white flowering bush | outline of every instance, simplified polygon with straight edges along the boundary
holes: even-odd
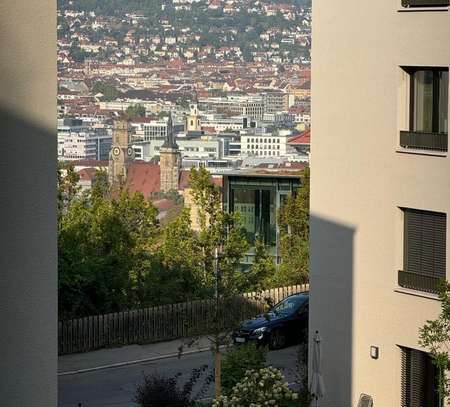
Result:
[[[297,393],[290,390],[282,374],[279,370],[272,367],[256,370],[247,371],[243,380],[234,386],[231,392],[228,396],[223,396],[213,402],[213,407],[263,407],[267,406],[278,407],[290,407],[296,405],[296,401],[298,397]]]

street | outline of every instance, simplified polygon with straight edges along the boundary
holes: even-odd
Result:
[[[141,381],[143,373],[157,372],[170,376],[181,372],[180,384],[189,379],[192,369],[206,364],[212,368],[213,360],[211,352],[200,353],[182,356],[181,359],[174,358],[96,371],[58,377],[58,388],[59,394],[58,407],[79,407],[80,402],[82,407],[132,407],[136,405],[132,402],[136,386]],[[267,360],[269,365],[282,369],[288,382],[292,382],[294,378],[297,346],[293,346],[282,350],[269,352]],[[212,384],[203,397],[209,397],[214,393]]]

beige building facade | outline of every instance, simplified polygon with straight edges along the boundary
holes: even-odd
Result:
[[[0,374],[1,407],[32,406],[57,407],[57,338],[58,334],[57,295],[57,224],[56,201],[57,172],[56,153],[57,149],[56,124],[57,100],[56,29],[57,21],[56,2],[48,0],[36,2],[25,0],[8,1],[0,4],[0,81],[1,85],[0,102],[0,118],[2,125],[1,149],[4,153],[1,160],[2,176],[2,188],[0,194],[0,239],[1,243],[0,268],[1,272],[0,293],[1,298],[0,319],[2,324]]]
[[[179,183],[181,166],[181,156],[177,142],[176,144],[173,128],[172,116],[170,114],[168,122],[166,139],[160,149],[160,186],[161,192],[178,191],[179,187]]]
[[[418,344],[419,329],[426,321],[437,317],[441,307],[435,291],[438,278],[450,278],[449,266],[450,160],[448,153],[448,70],[450,63],[450,13],[445,3],[415,0],[381,0],[374,2],[347,0],[343,2],[313,2],[312,96],[311,217],[310,347],[317,330],[322,339],[322,370],[326,392],[319,402],[319,407],[338,407],[357,406],[362,394],[372,397],[374,406],[390,407],[431,406],[439,405],[429,389],[433,373],[426,355]],[[411,404],[414,397],[420,404]]]
[[[185,122],[185,131],[188,132],[193,132],[201,131],[201,123],[198,109],[197,104],[192,104],[189,106],[190,112],[186,115]]]
[[[110,185],[119,186],[123,185],[126,181],[128,165],[134,160],[134,151],[131,146],[130,141],[130,125],[128,121],[124,120],[117,120],[114,122],[113,133],[113,137],[111,149],[109,156],[109,170],[108,172]]]

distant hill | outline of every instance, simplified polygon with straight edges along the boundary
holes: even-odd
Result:
[[[169,7],[173,4],[172,1],[158,0],[58,0],[57,2],[59,10],[69,9],[88,12],[94,11],[96,14],[105,15],[115,15],[140,12],[138,13],[152,14],[157,10],[161,10],[162,5]],[[284,0],[283,3],[297,5],[301,7],[311,7],[311,0]],[[262,3],[273,4],[280,4],[280,1],[274,0],[269,0]],[[256,1],[241,1],[241,3],[247,5],[254,3]],[[205,1],[202,3],[209,3]]]

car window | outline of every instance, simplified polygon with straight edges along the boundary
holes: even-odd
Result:
[[[282,314],[290,314],[296,312],[306,300],[306,298],[299,296],[292,296],[294,297],[289,297],[279,303],[274,307],[272,311],[275,313]]]

